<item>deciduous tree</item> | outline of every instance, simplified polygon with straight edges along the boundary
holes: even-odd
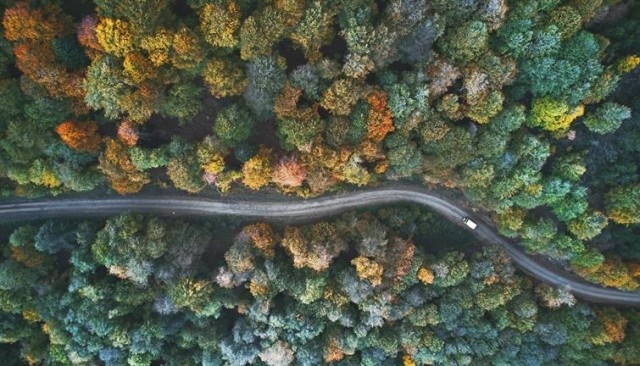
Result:
[[[544,98],[540,99],[535,99],[531,111],[531,126],[540,127],[548,131],[554,132],[559,131],[564,131],[568,130],[574,120],[584,114],[584,107],[581,105],[573,108],[563,102],[549,98]]]
[[[640,223],[640,185],[637,184],[633,185],[625,185],[616,187],[608,192],[605,197],[605,206],[608,217],[616,223],[621,224],[633,224]]]
[[[294,156],[283,156],[275,166],[273,176],[273,182],[283,189],[287,189],[300,187],[305,179],[306,175],[306,169],[299,160],[299,159]]]
[[[389,132],[393,131],[393,121],[391,112],[388,108],[388,97],[386,93],[382,92],[374,92],[369,95],[367,99],[370,106],[367,124],[367,138],[375,142],[381,142]]]
[[[102,49],[109,53],[119,57],[123,57],[128,53],[132,51],[134,47],[134,35],[129,23],[120,19],[102,18],[96,27],[96,38]]]
[[[269,57],[261,57],[251,61],[247,66],[247,71],[248,83],[244,95],[245,100],[256,116],[261,119],[270,118],[273,114],[275,98],[279,93],[284,85],[286,77],[285,78],[283,60],[271,56]]]
[[[208,62],[203,73],[203,76],[211,94],[215,97],[219,98],[231,96],[236,96],[242,94],[247,85],[244,71],[237,64],[230,60],[220,59],[213,58]]]
[[[273,173],[273,162],[272,153],[270,149],[261,146],[259,153],[245,162],[242,169],[243,175],[243,183],[248,187],[255,190],[267,185],[270,181]]]
[[[47,4],[41,7],[35,7],[31,6],[25,1],[19,1],[12,7],[8,7],[4,12],[3,20],[4,36],[11,41],[38,41],[47,42],[67,31],[69,19],[61,10],[57,5]]]
[[[236,103],[220,111],[216,117],[214,128],[216,135],[224,142],[231,145],[235,145],[245,140],[253,133],[256,123],[254,118],[248,109],[242,104]]]
[[[98,128],[97,123],[93,121],[85,122],[65,121],[57,126],[55,130],[65,144],[70,147],[79,151],[95,152],[99,148],[101,141],[101,137],[98,133]]]
[[[147,174],[136,168],[131,161],[127,153],[126,147],[117,140],[107,139],[105,143],[106,147],[99,159],[99,166],[101,170],[106,176],[112,187],[115,191],[121,194],[125,194],[138,192],[143,186],[149,182]]]
[[[338,79],[332,83],[322,96],[320,103],[322,107],[334,114],[339,115],[348,115],[356,103],[360,98],[359,92],[361,87],[352,79]]]
[[[476,59],[486,52],[488,47],[489,34],[487,25],[480,21],[470,21],[455,28],[446,33],[445,36],[438,41],[439,48],[448,59],[457,63],[467,63]]]
[[[233,0],[229,0],[218,3],[208,3],[199,10],[200,28],[206,41],[210,44],[217,47],[234,47],[238,42],[238,31],[240,27],[240,10],[237,4]]]
[[[612,133],[620,127],[623,121],[631,117],[631,110],[627,107],[611,102],[606,102],[599,106],[595,112],[587,114],[583,122],[587,128],[593,132],[600,134]]]

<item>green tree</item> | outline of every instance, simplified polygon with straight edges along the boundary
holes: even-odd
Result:
[[[605,196],[605,206],[608,217],[617,224],[633,224],[640,223],[640,185],[636,184],[619,186],[610,190]]]
[[[526,90],[530,90],[534,97],[551,97],[559,103],[567,103],[571,105],[578,105],[589,93],[596,80],[600,77],[604,69],[601,63],[601,47],[594,34],[582,31],[563,43],[556,55],[550,56],[523,59],[519,67],[517,83]]]
[[[550,13],[549,22],[558,27],[562,39],[567,39],[574,35],[581,27],[582,23],[581,15],[578,9],[568,5],[566,6],[562,6],[555,9]]]
[[[448,31],[437,43],[439,48],[445,57],[452,61],[465,64],[477,59],[488,49],[489,33],[487,25],[480,21],[470,21]]]
[[[416,144],[397,133],[393,133],[386,138],[384,142],[385,146],[388,150],[387,157],[389,161],[389,170],[387,171],[387,175],[394,178],[402,178],[411,176],[421,171],[423,161],[423,157]]]
[[[607,226],[608,222],[607,218],[603,213],[596,211],[585,213],[569,223],[568,226],[569,231],[575,235],[578,239],[585,240],[591,239],[600,234],[603,229]]]
[[[585,166],[584,158],[583,154],[577,153],[565,153],[563,155],[557,156],[553,163],[552,168],[554,175],[567,180],[575,182],[579,181],[582,176],[586,173],[587,169]]]
[[[297,44],[303,51],[307,59],[312,62],[317,61],[321,56],[320,48],[324,45],[329,43],[334,35],[332,24],[335,13],[328,4],[317,0],[310,3],[305,10],[301,20],[297,23],[290,36],[291,40]]]
[[[627,107],[611,102],[602,103],[593,113],[588,113],[585,117],[583,123],[590,131],[600,134],[612,133],[620,127],[623,121],[623,120],[631,118],[631,110]]]
[[[265,119],[273,116],[273,106],[276,97],[284,85],[286,79],[283,66],[278,58],[272,57],[261,57],[248,63],[247,68],[248,85],[244,93],[244,97],[247,104],[259,119]]]
[[[177,118],[183,121],[187,121],[195,117],[202,107],[202,88],[192,83],[181,83],[174,85],[170,88],[162,105],[160,111],[160,113],[166,116]]]
[[[281,144],[286,148],[295,148],[301,151],[309,151],[312,143],[323,130],[324,126],[320,117],[314,110],[308,109],[300,111],[293,116],[286,118],[280,118],[277,120],[278,126],[278,133],[284,137],[284,144]]]
[[[236,103],[220,111],[216,117],[214,128],[215,134],[223,141],[229,144],[234,145],[246,140],[253,132],[256,123],[252,115],[243,104]]]
[[[123,70],[116,59],[108,55],[106,56],[100,56],[93,61],[87,72],[85,101],[88,106],[94,109],[103,109],[106,116],[113,119],[120,117],[125,111],[123,99],[132,93],[131,89],[125,82],[123,75]]]

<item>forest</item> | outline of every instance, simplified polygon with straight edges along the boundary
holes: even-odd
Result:
[[[4,365],[103,365],[107,366],[192,365],[372,365],[595,365],[640,363],[640,311],[584,304],[566,291],[535,282],[516,271],[508,257],[496,247],[478,245],[467,235],[452,236],[453,227],[436,214],[410,206],[397,206],[362,212],[351,212],[333,219],[295,226],[220,219],[216,221],[189,221],[125,214],[102,221],[49,221],[4,228],[6,244],[0,261],[0,342],[15,344],[5,350]]]
[[[0,200],[167,192],[204,197],[233,197],[255,192],[309,198],[387,184],[412,183],[439,190],[476,209],[522,249],[597,285],[640,292],[640,1],[627,0],[0,0]],[[125,215],[102,222],[57,221],[2,228],[0,283],[0,355],[34,365],[178,365],[397,364],[575,364],[640,363],[638,345],[629,340],[640,333],[637,311],[599,307],[574,300],[568,292],[538,284],[515,271],[504,253],[458,237],[455,226],[425,227],[432,214],[388,208],[397,218],[382,210],[299,227],[277,227],[261,221],[242,228],[229,222],[215,253],[206,252],[219,225]],[[429,231],[440,234],[438,250],[430,249]]]

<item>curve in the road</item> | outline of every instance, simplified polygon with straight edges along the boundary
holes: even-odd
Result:
[[[16,221],[57,217],[77,217],[114,215],[125,211],[140,213],[208,216],[215,215],[228,215],[291,222],[313,219],[355,209],[393,203],[414,203],[431,208],[454,222],[460,223],[461,217],[468,217],[480,224],[472,233],[483,242],[501,246],[517,265],[526,272],[544,282],[565,288],[580,298],[599,303],[629,306],[640,306],[640,292],[628,292],[597,286],[578,279],[566,272],[540,264],[497,233],[492,226],[451,202],[419,187],[400,187],[398,188],[381,188],[354,192],[306,200],[268,200],[257,198],[251,200],[221,199],[208,199],[192,197],[149,197],[137,196],[109,198],[80,198],[45,200],[0,204],[0,221]]]

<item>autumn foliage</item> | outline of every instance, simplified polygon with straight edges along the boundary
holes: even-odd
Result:
[[[243,178],[243,183],[248,187],[252,189],[258,189],[268,184],[273,173],[273,163],[270,149],[262,147],[258,154],[245,162],[242,169],[244,177]]]
[[[138,140],[139,136],[136,128],[131,121],[125,120],[118,126],[117,135],[119,140],[123,143],[128,146],[135,146]]]
[[[370,94],[367,100],[370,106],[370,109],[367,124],[367,138],[375,142],[379,142],[383,140],[389,132],[393,131],[393,121],[391,112],[387,107],[387,101],[388,101],[386,93],[380,92],[375,92]]]
[[[218,47],[233,47],[238,41],[238,32],[240,25],[240,15],[238,7],[234,1],[230,0],[220,5],[214,3],[210,3],[204,6],[199,12],[200,20],[200,27],[206,41],[212,45]]]
[[[264,223],[258,223],[250,225],[244,227],[242,232],[248,236],[255,247],[261,251],[266,257],[273,257],[275,254],[274,248],[278,240],[279,240],[278,236],[268,224]]]
[[[256,191],[270,186],[288,194],[309,197],[339,190],[405,179],[434,186],[458,189],[473,206],[493,213],[502,234],[522,243],[529,250],[571,265],[575,272],[596,283],[631,290],[639,288],[638,270],[621,258],[603,256],[596,250],[605,239],[612,253],[638,258],[637,248],[630,244],[640,222],[639,150],[640,129],[631,117],[637,116],[639,88],[632,81],[640,64],[637,1],[591,0],[494,1],[398,0],[378,1],[266,0],[77,0],[10,0],[3,2],[0,61],[0,179],[4,196],[89,191],[107,182],[119,193],[137,192],[154,177],[158,184],[194,194],[206,189],[227,193],[237,186]],[[385,257],[364,256],[354,264],[381,285],[412,273],[411,244],[391,241]],[[302,267],[323,267],[331,255],[307,232],[302,243],[292,234],[283,242],[317,257],[296,255]],[[420,266],[419,281],[438,283],[437,270]],[[624,8],[617,20],[595,15]],[[253,233],[261,250],[272,247]],[[260,280],[255,280],[254,291],[264,296]],[[145,363],[122,358],[125,363]]]
[[[87,122],[83,122],[65,121],[57,126],[55,130],[65,144],[74,149],[79,151],[94,152],[98,150],[101,142],[101,137],[98,132],[98,128],[97,123],[93,121]]]
[[[55,37],[65,32],[67,18],[63,16],[57,7],[53,6],[45,6],[42,8],[31,8],[25,0],[17,3],[14,7],[6,9],[3,19],[4,35],[9,41],[49,41]]]
[[[90,15],[83,18],[79,25],[78,30],[77,36],[79,43],[85,47],[85,52],[90,55],[98,54],[96,51],[104,51],[103,47],[99,43],[96,33],[96,28],[98,24],[98,20],[94,17]]]
[[[115,191],[121,194],[126,194],[138,192],[143,186],[149,182],[147,174],[137,169],[132,163],[127,151],[126,146],[117,140],[111,139],[106,140],[106,149],[99,158],[100,168],[106,176],[112,187]]]
[[[628,321],[622,314],[616,310],[611,308],[603,309],[597,312],[600,328],[600,332],[591,338],[592,344],[601,345],[609,343],[618,343],[625,339],[625,331]]]
[[[383,266],[374,260],[364,256],[360,256],[354,259],[350,262],[355,268],[359,278],[364,280],[368,280],[373,286],[379,286],[382,282]]]
[[[282,188],[293,188],[301,186],[306,176],[306,170],[299,160],[297,158],[290,156],[284,156],[279,161],[274,170],[273,177],[273,182]]]

